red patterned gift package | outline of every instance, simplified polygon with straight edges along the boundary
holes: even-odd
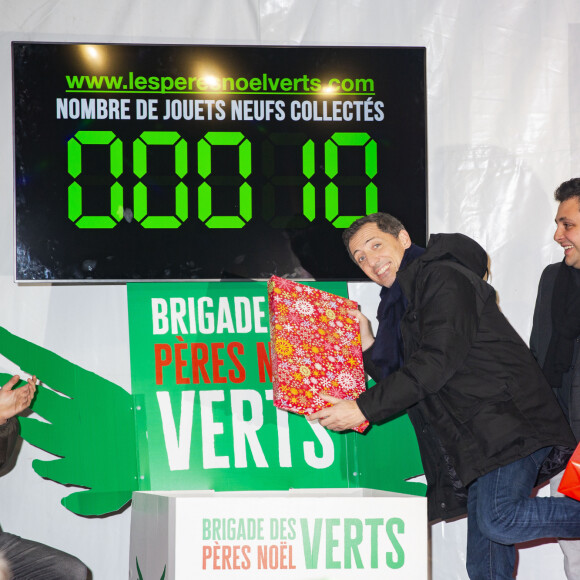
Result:
[[[323,393],[343,399],[356,399],[365,389],[365,383],[359,325],[356,319],[349,316],[348,309],[357,309],[357,302],[283,278],[272,276],[268,283],[268,294],[271,336],[271,356],[274,405],[278,408],[300,414],[308,415],[330,405],[317,395]],[[366,421],[354,430],[364,432],[369,425]]]

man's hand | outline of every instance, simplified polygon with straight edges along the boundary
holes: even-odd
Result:
[[[32,376],[27,380],[27,384],[14,390],[15,385],[20,381],[19,375],[14,375],[0,390],[0,424],[4,424],[7,420],[21,412],[29,406],[33,398],[36,391],[36,377]]]
[[[326,428],[335,431],[342,431],[355,428],[362,424],[366,419],[360,410],[356,402],[352,400],[345,400],[321,393],[318,393],[320,397],[327,402],[331,403],[332,407],[326,407],[318,411],[307,417],[308,420],[318,420],[321,425]]]
[[[359,323],[361,339],[362,350],[365,351],[373,345],[375,339],[370,321],[358,310],[354,309],[348,311],[349,315],[356,319]]]

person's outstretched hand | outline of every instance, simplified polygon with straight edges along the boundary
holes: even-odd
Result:
[[[371,324],[367,317],[362,314],[359,310],[353,310],[348,310],[349,315],[356,319],[359,323],[361,339],[361,344],[363,352],[372,346],[375,340]]]
[[[36,377],[33,376],[28,379],[26,384],[18,388],[14,388],[20,380],[19,375],[14,375],[0,390],[0,424],[4,424],[7,420],[28,408],[36,392]]]

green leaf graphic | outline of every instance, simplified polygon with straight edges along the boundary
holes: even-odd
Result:
[[[132,492],[137,486],[136,440],[135,436],[132,397],[122,387],[86,370],[43,348],[16,336],[0,326],[0,353],[20,367],[24,372],[36,375],[41,383],[31,409],[47,422],[43,422],[33,418],[20,418],[22,437],[31,444],[60,458],[53,460],[35,460],[32,465],[37,474],[62,484],[86,487],[86,491],[73,492],[62,500],[62,505],[78,515],[101,515],[117,511],[130,501]]]
[[[144,580],[139,565],[138,558],[136,558],[136,564],[138,576],[138,580]],[[166,567],[165,565],[163,573],[160,579],[160,580],[164,580],[165,579],[166,571]]]

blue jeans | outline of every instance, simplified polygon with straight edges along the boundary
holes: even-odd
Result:
[[[580,502],[567,497],[542,497],[530,498],[541,465],[552,448],[543,448],[522,459],[495,470],[479,478],[468,487],[468,521],[467,570],[471,580],[511,580],[514,571],[516,552],[514,544],[541,538],[580,538]]]
[[[85,580],[88,576],[88,569],[82,562],[75,557],[63,552],[40,543],[24,539],[18,536],[0,531],[0,551],[8,562],[11,569],[13,580]]]

